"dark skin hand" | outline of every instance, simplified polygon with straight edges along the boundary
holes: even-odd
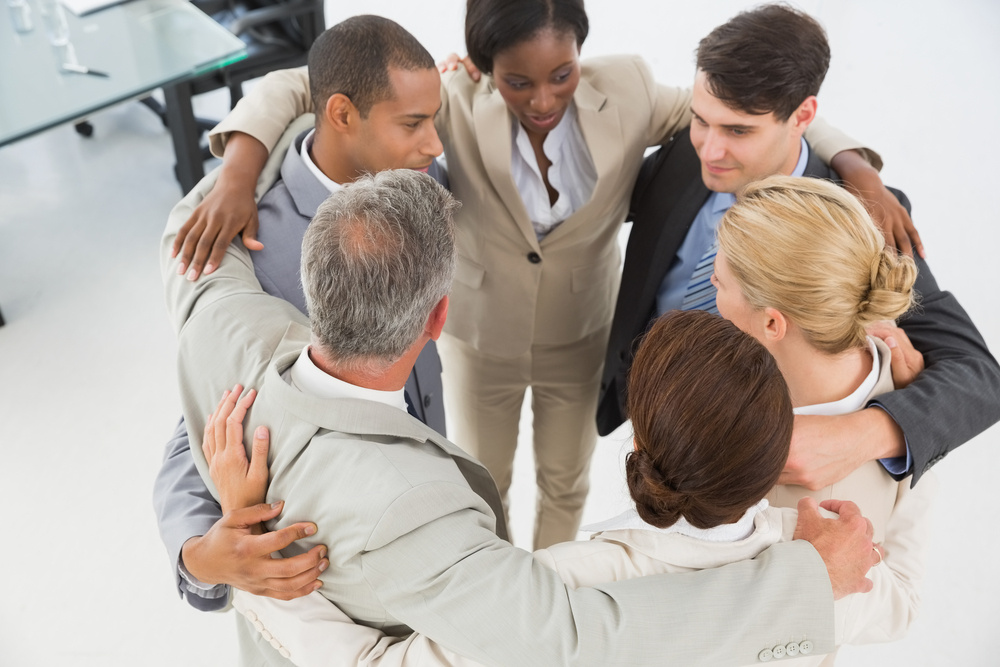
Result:
[[[851,150],[841,152],[835,155],[830,166],[840,175],[848,189],[857,196],[884,234],[887,246],[896,248],[905,254],[912,256],[915,249],[921,258],[927,257],[919,234],[906,210],[889,190],[885,187],[877,170],[868,163],[858,152]]]
[[[230,242],[242,231],[242,241],[248,250],[261,250],[264,246],[255,239],[259,224],[254,193],[257,179],[267,161],[268,153],[264,145],[249,135],[235,131],[227,143],[225,156],[218,180],[179,231],[173,244],[172,257],[180,256],[178,275],[186,274],[189,280],[196,280],[203,273],[210,274],[218,267]]]

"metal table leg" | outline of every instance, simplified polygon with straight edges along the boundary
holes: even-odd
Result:
[[[163,88],[166,105],[168,127],[172,136],[176,160],[176,175],[184,194],[188,193],[204,175],[204,168],[199,141],[201,133],[196,123],[191,102],[192,98],[190,86],[184,82]]]

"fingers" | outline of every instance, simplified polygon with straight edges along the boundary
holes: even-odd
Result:
[[[284,501],[277,501],[270,504],[262,503],[247,507],[233,510],[225,514],[222,520],[235,528],[248,528],[277,517],[283,507]],[[280,547],[276,549],[271,549],[265,553],[271,553],[285,547]],[[285,546],[294,542],[298,537],[287,542]],[[275,533],[266,533],[263,538]],[[307,524],[313,527],[315,533],[315,524]],[[306,524],[295,524],[297,526]],[[271,542],[266,545],[270,546]]]
[[[862,516],[860,509],[854,502],[835,499],[831,499],[822,501],[819,506],[827,510],[837,513],[843,518],[849,518],[855,516]]]
[[[891,244],[898,248],[900,252],[911,257],[913,256],[913,248],[910,239],[905,230],[905,224],[900,224],[897,228],[895,236],[895,243]]]
[[[287,547],[296,541],[315,534],[317,529],[315,524],[308,522],[300,522],[275,531],[266,533],[261,536],[261,544],[266,546],[268,553],[279,551]]]
[[[221,454],[226,448],[228,444],[227,431],[227,424],[228,418],[234,409],[242,389],[241,385],[235,384],[232,390],[228,390],[224,393],[216,410],[213,421],[215,448],[216,454]]]
[[[922,240],[918,231],[913,224],[911,219],[907,218],[910,220],[907,230],[909,237],[912,241],[917,253],[921,258],[926,259],[926,252]]]
[[[268,475],[268,469],[267,458],[269,447],[269,433],[267,428],[261,425],[255,431],[253,440],[249,476],[266,482]]]
[[[196,225],[196,209],[180,229],[177,234],[173,243],[171,251],[171,257],[176,257],[182,247],[187,236],[192,227]],[[183,267],[178,272],[178,274],[183,274]],[[186,262],[182,257],[182,265]]]
[[[438,65],[439,72],[444,73],[448,71],[456,70],[460,61],[458,54],[453,52],[448,54]]]
[[[205,225],[199,218],[196,222],[193,216],[184,226],[175,241],[175,247],[181,247],[181,256],[177,271],[177,275],[185,275],[185,274],[194,254],[196,242],[200,237],[203,232]]]
[[[205,262],[217,240],[219,236],[218,230],[212,228],[206,225],[203,229],[201,236],[198,238],[189,238],[185,243],[185,252],[188,252],[188,246],[193,246],[193,260],[186,276],[189,281],[194,281],[201,275]]]
[[[258,251],[263,249],[264,245],[258,241],[256,237],[259,227],[259,220],[255,211],[251,216],[243,233],[241,238],[244,245],[248,250]]]
[[[251,388],[247,394],[232,404],[232,408],[225,420],[226,447],[237,447],[243,452],[243,421],[246,415],[248,408],[252,405],[256,395],[256,390]],[[238,384],[233,391],[233,395],[238,395]]]

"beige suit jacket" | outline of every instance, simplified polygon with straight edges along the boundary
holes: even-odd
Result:
[[[451,444],[402,412],[364,401],[323,401],[296,392],[279,377],[309,339],[305,319],[293,306],[260,291],[247,250],[234,241],[217,271],[192,283],[179,276],[169,250],[177,231],[217,177],[213,172],[172,211],[160,248],[168,312],[178,331],[180,388],[197,464],[211,490],[199,444],[205,420],[224,389],[239,381],[260,391],[247,425],[265,424],[272,429],[270,499],[285,499],[284,511],[271,528],[306,519],[318,523],[317,534],[288,548],[286,556],[327,543],[331,565],[323,574],[323,593],[361,623],[396,634],[415,630],[482,663],[506,665],[660,665],[668,655],[678,664],[731,664],[751,661],[763,639],[812,637],[819,652],[833,648],[832,594],[822,561],[809,544],[799,542],[773,547],[754,560],[683,577],[665,576],[572,591],[550,570],[495,535],[495,486],[486,483],[485,470]],[[253,631],[256,643],[244,645],[247,664],[289,664],[279,651]]]
[[[646,148],[663,143],[690,122],[690,91],[656,84],[646,63],[637,56],[606,56],[583,61],[580,82],[574,96],[580,127],[598,174],[592,198],[539,243],[511,173],[513,117],[489,76],[475,84],[463,71],[445,74],[442,85],[442,107],[435,121],[446,153],[451,190],[463,205],[455,217],[459,262],[445,331],[491,356],[512,357],[527,353],[532,344],[569,344],[610,324],[618,288],[621,262],[616,236],[626,216],[632,189]],[[289,70],[268,75],[212,133],[213,150],[220,155],[227,134],[237,130],[253,135],[270,148],[290,120],[311,109],[306,70]],[[824,123],[816,122],[807,135],[816,153],[827,162],[839,151],[862,146]],[[880,165],[879,156],[869,152],[867,158]]]
[[[770,507],[754,516],[754,531],[746,538],[733,542],[710,542],[647,527],[609,530],[594,534],[590,541],[568,542],[535,552],[532,557],[559,573],[562,580],[575,588],[604,582],[665,573],[690,572],[751,558],[780,541],[792,540],[797,516],[796,510]],[[298,667],[333,667],[362,664],[380,667],[440,666],[467,667],[477,664],[417,634],[403,639],[388,637],[375,630],[354,625],[342,612],[317,593],[288,603],[236,591],[233,605],[242,613],[249,616],[290,651]],[[919,492],[906,489],[894,513],[885,546],[888,555],[884,564],[873,569],[870,575],[874,585],[871,593],[848,596],[835,604],[837,644],[892,641],[903,636],[915,616],[918,599],[913,573],[921,570],[927,535],[926,522],[932,495],[921,486]],[[785,658],[799,667],[811,667],[833,664],[833,655],[818,655],[805,637],[793,642],[798,658]],[[777,646],[762,637],[761,651]],[[788,651],[789,642],[780,645]]]

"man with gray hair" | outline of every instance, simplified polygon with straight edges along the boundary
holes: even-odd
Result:
[[[598,589],[567,587],[556,574],[507,542],[500,496],[483,465],[406,412],[401,388],[422,346],[439,335],[447,315],[449,285],[455,262],[451,216],[457,204],[430,176],[411,171],[389,171],[361,178],[334,194],[321,206],[303,244],[303,273],[312,325],[294,306],[260,291],[246,247],[233,242],[217,271],[194,283],[177,274],[171,243],[202,193],[194,191],[174,209],[160,247],[168,308],[178,330],[180,386],[198,470],[217,499],[200,443],[207,415],[224,388],[241,381],[260,391],[246,421],[253,432],[259,425],[271,428],[271,476],[266,498],[281,513],[266,526],[273,531],[305,517],[316,522],[317,532],[281,550],[288,557],[325,543],[331,546],[321,592],[356,621],[397,636],[416,630],[460,653],[489,664],[557,665],[660,664],[666,654],[679,664],[741,664],[752,660],[763,644],[809,641],[817,653],[833,649],[832,598],[870,587],[864,575],[875,560],[869,527],[854,507],[835,521],[821,519],[815,509],[800,512],[799,535],[809,539],[773,546],[756,559],[712,570],[605,584]],[[244,664],[289,664],[290,654],[254,616],[238,617]]]

